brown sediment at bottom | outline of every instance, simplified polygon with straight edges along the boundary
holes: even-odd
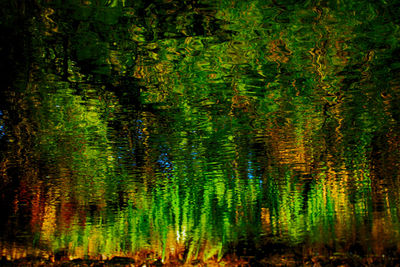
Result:
[[[194,254],[189,252],[188,248],[183,246],[178,250],[171,250],[165,253],[164,259],[157,251],[149,249],[143,249],[129,255],[121,253],[107,256],[101,254],[83,257],[69,254],[67,250],[61,250],[54,252],[46,251],[45,249],[29,248],[15,245],[11,246],[2,245],[0,259],[0,266],[119,266],[202,266],[321,266],[400,266],[400,250],[397,244],[382,246],[375,248],[359,242],[351,243],[320,244],[322,243],[290,245],[284,242],[275,241],[255,242],[255,240],[247,240],[228,244],[223,250],[205,253],[203,249]]]
[[[200,260],[184,261],[177,258],[176,259],[170,258],[168,262],[164,262],[160,259],[144,259],[140,260],[127,257],[115,257],[105,260],[83,259],[78,258],[73,260],[65,259],[57,260],[38,257],[26,257],[13,260],[7,260],[4,256],[0,262],[0,266],[60,266],[64,267],[75,266],[130,266],[134,267],[138,266],[143,267],[156,266],[154,267],[163,266],[314,266],[312,267],[321,266],[400,266],[400,258],[396,255],[387,256],[385,255],[375,255],[363,256],[351,254],[338,254],[330,256],[316,255],[301,256],[293,254],[276,254],[263,258],[259,258],[252,256],[246,256],[240,257],[233,255],[228,255],[219,260],[214,257],[205,261]]]

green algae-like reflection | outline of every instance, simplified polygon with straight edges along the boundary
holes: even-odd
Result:
[[[400,250],[400,161],[400,57],[399,4],[363,1],[219,1],[36,1],[10,1],[1,4],[2,59],[1,77],[0,124],[1,221],[0,240],[3,257],[10,260],[33,255],[57,260],[78,258],[101,259],[123,256],[169,263],[228,261],[233,258],[265,263],[276,254],[289,256],[296,252],[300,261],[314,255],[326,256],[348,254],[364,257],[388,255],[396,258]]]

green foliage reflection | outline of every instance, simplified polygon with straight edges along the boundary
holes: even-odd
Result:
[[[399,125],[399,35],[397,14],[393,5],[361,1],[318,3],[306,2],[279,4],[272,1],[135,1],[72,1],[35,1],[33,14],[13,10],[2,25],[9,38],[14,40],[13,24],[20,20],[30,25],[28,33],[23,34],[24,45],[4,48],[6,60],[17,62],[12,77],[4,80],[6,87],[0,127],[2,188],[5,192],[1,200],[10,203],[3,226],[13,229],[1,241],[39,248],[49,254],[65,253],[73,257],[110,257],[118,255],[190,262],[197,259],[217,261],[227,255],[251,256],[279,244],[290,247],[303,246],[313,253],[328,247],[334,252],[346,252],[359,246],[362,253],[383,254],[386,249],[399,247]],[[17,55],[18,48],[31,56],[26,60]],[[29,234],[21,235],[17,230],[19,226]],[[12,1],[4,9],[9,10],[16,4]],[[10,218],[19,218],[13,225]]]

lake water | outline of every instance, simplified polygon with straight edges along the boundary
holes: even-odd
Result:
[[[0,4],[2,21],[0,116],[0,245],[3,261],[32,257],[54,261],[78,259],[105,260],[118,256],[135,259],[137,263],[155,261],[173,265],[216,263],[237,265],[294,264],[353,257],[364,259],[398,258],[400,250],[400,6],[397,1],[320,1],[241,1],[237,0],[149,1],[110,0],[106,1],[15,1]]]

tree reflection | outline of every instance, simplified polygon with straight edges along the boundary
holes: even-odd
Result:
[[[398,147],[398,36],[394,11],[390,5],[352,3],[340,5],[329,3],[315,5],[299,3],[280,5],[269,1],[235,2],[164,2],[114,1],[11,1],[3,5],[4,23],[1,30],[8,40],[1,52],[10,69],[2,64],[2,82],[0,122],[1,163],[1,244],[8,259],[31,253],[44,254],[50,257],[108,258],[122,256],[185,262],[227,259],[233,255],[261,259],[263,251],[287,250],[303,247],[302,253],[309,255],[353,252],[359,255],[396,253],[399,241]],[[21,252],[11,255],[13,249]]]

